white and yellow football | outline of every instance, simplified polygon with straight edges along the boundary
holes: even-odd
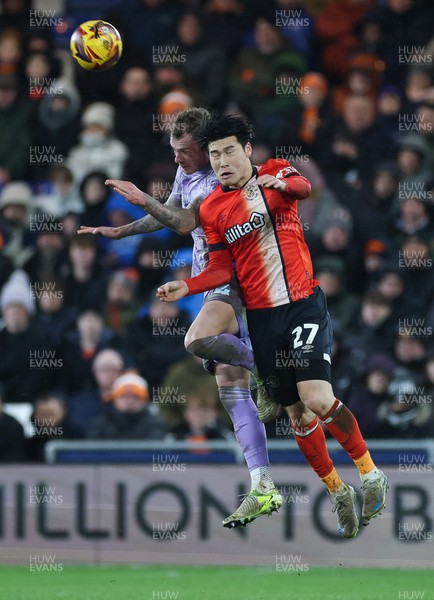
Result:
[[[122,39],[117,29],[109,23],[101,20],[91,20],[83,23],[76,28],[71,37],[70,43],[70,47],[73,57],[80,66],[85,69],[91,71],[100,71],[110,69],[118,62],[121,57],[123,49]]]

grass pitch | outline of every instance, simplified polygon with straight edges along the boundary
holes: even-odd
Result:
[[[269,568],[228,567],[150,566],[135,567],[114,566],[89,567],[64,565],[62,572],[30,572],[29,566],[0,566],[0,600],[284,600],[434,600],[434,571],[424,570],[359,569],[347,568],[312,568],[304,572],[281,573]]]

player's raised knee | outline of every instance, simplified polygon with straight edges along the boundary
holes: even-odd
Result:
[[[305,384],[300,387],[299,392],[302,400],[306,407],[311,410],[315,414],[321,416],[327,413],[333,404],[334,400],[334,395],[329,393],[329,389],[322,385],[317,385],[314,383],[302,382]]]
[[[187,332],[184,339],[184,346],[186,350],[192,354],[195,354],[189,348],[192,344],[194,342],[198,339],[198,337],[192,329],[190,328]]]

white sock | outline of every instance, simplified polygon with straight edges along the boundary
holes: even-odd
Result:
[[[250,471],[251,481],[251,490],[254,490],[258,492],[264,493],[268,492],[275,487],[271,476],[270,467],[268,466],[261,466]]]
[[[374,467],[371,471],[363,475],[360,475],[360,479],[363,481],[374,480],[378,478],[381,474],[381,471],[376,467]]]

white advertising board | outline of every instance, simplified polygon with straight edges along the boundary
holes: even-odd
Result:
[[[182,464],[165,456],[151,464],[140,466],[6,466],[1,468],[0,499],[0,563],[45,563],[49,560],[58,565],[73,562],[101,563],[176,564],[228,564],[276,566],[276,570],[304,570],[317,565],[340,566],[434,567],[433,520],[434,476],[430,465],[420,465],[418,470],[401,470],[397,467],[386,469],[390,484],[387,506],[382,515],[362,529],[355,539],[341,540],[336,531],[336,517],[322,483],[307,467],[273,467],[274,480],[284,495],[284,504],[279,513],[268,517],[262,517],[243,529],[227,530],[220,523],[240,503],[239,495],[248,492],[248,470],[239,466],[210,466]],[[355,468],[339,467],[342,478],[359,489],[360,483]]]

